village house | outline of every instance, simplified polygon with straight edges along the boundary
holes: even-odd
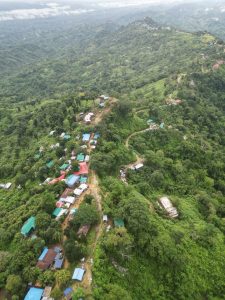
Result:
[[[165,209],[169,216],[169,217],[174,218],[176,218],[178,215],[177,209],[174,207],[168,197],[164,196],[165,197],[161,197],[159,200],[160,205]]]
[[[41,300],[44,292],[44,289],[39,288],[35,287],[31,287],[27,293],[24,299],[25,300]]]
[[[168,106],[173,105],[178,105],[182,103],[182,100],[178,99],[166,99],[166,101],[165,101],[167,105],[170,105]]]
[[[0,184],[0,188],[7,190],[11,187],[12,183],[9,182],[5,184]]]
[[[84,236],[86,237],[90,229],[90,225],[88,224],[81,226],[78,231],[77,234],[80,239],[83,235]]]
[[[31,232],[35,230],[36,226],[36,218],[33,216],[31,216],[24,224],[21,229],[21,234],[25,236],[26,238],[29,234],[30,235]]]
[[[85,269],[79,268],[75,268],[72,278],[74,280],[81,281],[83,280],[84,272],[85,274]]]
[[[66,300],[71,300],[72,299],[73,289],[70,287],[69,287],[65,289],[63,293],[64,296]]]
[[[38,257],[37,267],[41,270],[45,270],[51,267],[51,266],[55,269],[61,269],[63,264],[64,259],[63,256],[61,248],[57,247],[56,247],[53,249],[49,249],[46,247],[45,247],[42,252],[39,258]]]
[[[86,124],[90,124],[92,120],[94,117],[94,113],[91,112],[89,113],[86,115],[85,114],[84,121]]]
[[[48,286],[46,287],[45,288],[42,296],[42,300],[53,300],[55,299],[51,298],[51,295],[52,287]]]

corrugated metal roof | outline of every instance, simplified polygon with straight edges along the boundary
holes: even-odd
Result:
[[[85,271],[85,270],[80,268],[76,268],[74,271],[72,278],[72,279],[80,281],[82,281]]]
[[[35,229],[36,225],[36,218],[33,216],[29,218],[24,224],[21,229],[21,233],[24,235],[28,235],[31,230],[34,229]]]
[[[42,252],[39,258],[37,259],[39,260],[43,260],[48,251],[48,249],[49,248],[45,247]]]
[[[27,294],[24,299],[25,300],[40,300],[42,297],[42,295],[44,291],[43,289],[33,287],[31,288],[30,288]]]

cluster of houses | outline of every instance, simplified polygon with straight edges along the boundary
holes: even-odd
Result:
[[[149,130],[154,130],[163,129],[165,125],[163,121],[160,125],[159,125],[154,122],[154,120],[150,119],[147,121],[147,123],[149,126]]]
[[[90,156],[83,153],[78,153],[77,156],[73,150],[71,156],[71,160],[66,161],[60,166],[61,176],[55,179],[47,178],[45,181],[46,184],[53,184],[63,180],[67,186],[56,202],[56,207],[52,214],[57,220],[64,215],[68,215],[70,221],[74,217],[78,208],[74,208],[74,204],[79,197],[88,189],[88,178],[89,168],[88,164],[90,159]],[[39,257],[36,266],[43,271],[48,269],[55,270],[60,270],[63,266],[64,258],[62,249],[58,247],[49,248],[45,247]],[[51,300],[50,295],[51,292],[49,287],[43,289],[36,287],[31,287],[28,291],[25,300]],[[34,232],[36,228],[36,216],[31,216],[23,225],[21,229],[21,234],[25,237],[31,236],[31,238],[35,237]],[[97,141],[100,136],[98,133],[84,133],[82,136],[82,141],[86,147],[90,146],[95,148]],[[82,268],[76,268],[71,279],[82,281],[86,269]],[[78,237],[86,236],[89,231],[90,227],[88,224],[79,228],[77,233]],[[78,164],[78,170],[67,176],[68,171],[71,171],[72,164],[72,160],[77,160]],[[73,291],[71,288],[67,288],[64,292],[65,299],[71,299]],[[49,169],[54,166],[54,160],[49,160],[46,165]],[[68,139],[69,138],[66,134],[59,137]],[[53,146],[52,149],[58,147],[59,143]],[[53,135],[55,131],[51,131],[49,135]]]
[[[63,257],[62,249],[59,247],[50,248],[44,247],[44,248],[41,254],[38,259],[37,265],[36,265],[40,270],[44,271],[50,268],[53,270],[58,270],[62,268],[64,260],[64,255]]]

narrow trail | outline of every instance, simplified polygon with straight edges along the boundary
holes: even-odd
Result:
[[[125,141],[125,145],[128,150],[130,146],[130,140],[137,135],[150,131],[152,129],[149,127],[143,130],[137,131],[129,135]],[[141,156],[136,152],[134,152],[136,156],[136,161],[125,166],[125,170],[129,169],[133,166],[142,163],[144,163],[144,158]],[[154,207],[153,206],[147,198],[146,198],[142,195],[145,199],[148,205],[150,211],[152,212],[154,211]],[[134,114],[136,114],[140,112],[144,111],[149,108],[147,108],[143,109],[143,108],[134,112]],[[125,183],[128,184],[126,180],[125,179]]]

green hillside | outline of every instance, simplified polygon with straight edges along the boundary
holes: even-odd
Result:
[[[205,299],[224,299],[225,289],[224,282],[225,178],[225,137],[225,64],[224,43],[210,34],[200,33],[193,34],[162,26],[147,18],[119,28],[113,24],[78,27],[68,34],[68,39],[79,34],[72,43],[65,43],[65,37],[46,48],[51,55],[27,48],[24,57],[19,48],[12,50],[20,53],[21,62],[13,69],[7,61],[5,73],[0,80],[0,154],[0,183],[12,182],[12,188],[0,190],[0,298],[24,299],[28,282],[43,287],[52,285],[54,299],[62,299],[62,291],[70,285],[75,289],[74,299],[142,299]],[[89,191],[74,206],[78,211],[72,221],[63,215],[58,221],[52,215],[57,201],[67,186],[64,180],[55,184],[42,184],[48,178],[59,178],[66,164],[71,165],[66,177],[79,170],[78,161],[71,162],[71,151],[85,156],[90,155]],[[63,269],[59,271],[46,270],[42,272],[35,266],[44,246],[50,247],[61,246],[66,258]],[[84,256],[86,272],[84,282],[74,284],[71,277],[75,267],[80,265]],[[25,238],[21,233],[22,226],[31,216],[35,216],[35,236]],[[167,195],[179,216],[171,218],[158,200]],[[83,133],[100,133],[100,138],[95,149],[91,143],[84,146],[81,139]],[[88,125],[83,122],[80,114],[94,111],[96,119]],[[103,108],[99,108],[98,96],[104,94],[111,96]],[[88,236],[80,238],[78,232],[81,226],[90,226]],[[104,214],[109,218],[107,225],[101,221]],[[138,170],[131,168],[139,163],[144,163]],[[28,55],[30,61],[26,64],[23,59]],[[12,66],[15,55],[12,51]],[[125,173],[125,180],[121,174],[121,170]],[[59,136],[66,132],[66,138]]]

